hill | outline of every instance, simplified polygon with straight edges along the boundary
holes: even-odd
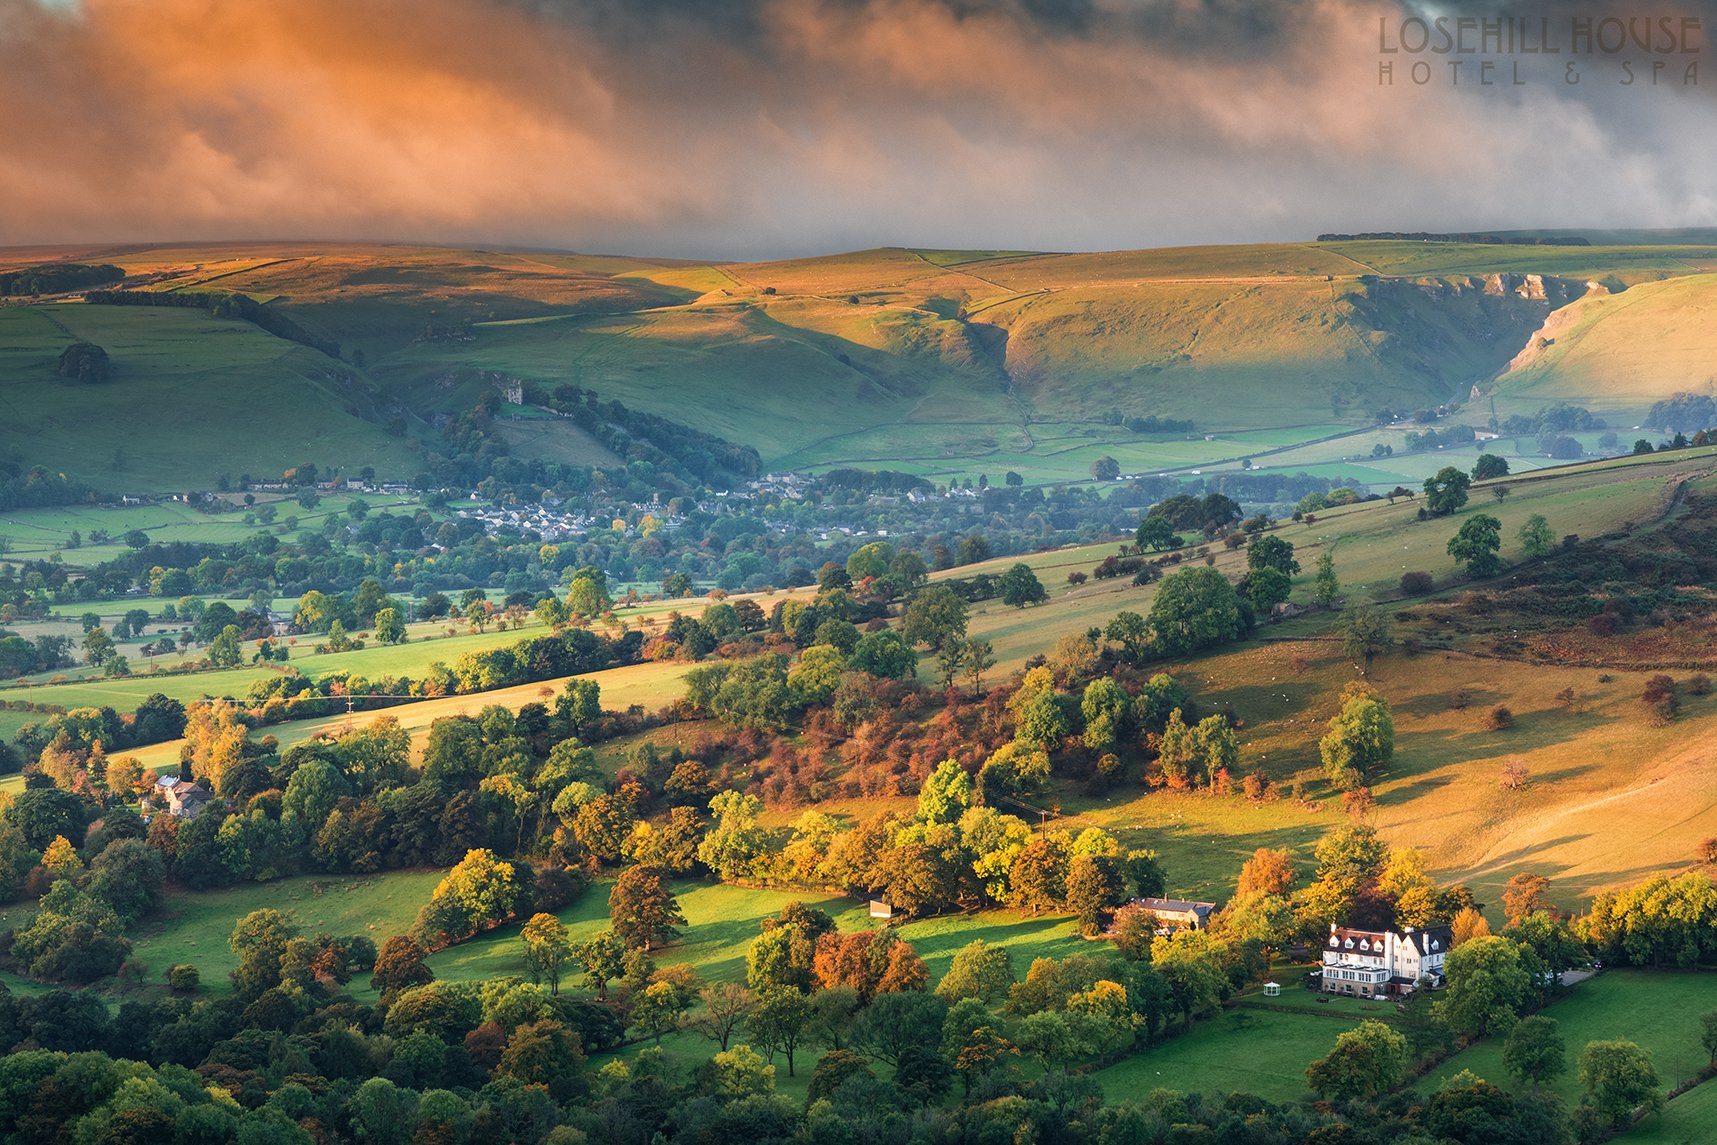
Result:
[[[856,466],[955,476],[1013,468],[1035,482],[1076,478],[1103,452],[1133,471],[1170,469],[1257,452],[1245,447],[1187,458],[1185,434],[1132,434],[1112,422],[1145,415],[1192,421],[1196,436],[1273,431],[1276,449],[1488,390],[1504,415],[1567,399],[1631,420],[1655,399],[1709,382],[1699,368],[1697,330],[1717,252],[1702,232],[1587,247],[1376,240],[1075,254],[887,249],[769,263],[723,264],[495,249],[461,251],[402,245],[253,244],[0,251],[0,271],[64,262],[121,266],[125,291],[166,296],[239,292],[338,354],[338,361],[243,322],[191,311],[19,304],[0,323],[0,385],[34,420],[10,422],[4,446],[15,465],[46,464],[106,487],[207,487],[222,470],[270,470],[309,459],[404,478],[425,469],[424,454],[446,449],[445,428],[500,384],[523,383],[540,395],[566,384],[758,450],[765,468]],[[102,394],[133,396],[137,415],[93,443],[63,430],[86,420],[81,391],[55,380],[49,363],[76,335],[107,348],[117,378]],[[533,408],[504,410],[502,440],[514,456],[576,466],[617,464],[612,446],[565,420],[511,423]],[[266,408],[273,431],[237,457],[209,458],[196,411],[211,410],[233,425]],[[121,447],[130,472],[110,467]]]

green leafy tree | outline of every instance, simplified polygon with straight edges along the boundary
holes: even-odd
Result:
[[[728,789],[719,793],[710,800],[709,808],[714,817],[713,823],[698,847],[698,859],[722,878],[734,881],[751,874],[758,858],[765,850],[766,836],[756,820],[763,804],[754,796]]]
[[[1595,1040],[1587,1044],[1578,1059],[1578,1076],[1585,1092],[1585,1101],[1608,1125],[1615,1127],[1624,1126],[1639,1108],[1653,1114],[1661,1109],[1664,1101],[1657,1072],[1647,1051],[1634,1042],[1622,1040]]]
[[[1555,538],[1546,518],[1540,514],[1532,514],[1523,523],[1517,533],[1517,539],[1527,557],[1536,558],[1547,556],[1554,550]]]
[[[1424,482],[1427,511],[1434,516],[1446,516],[1456,512],[1467,503],[1471,480],[1467,474],[1449,465]]]
[[[1152,637],[1151,630],[1144,617],[1133,611],[1123,611],[1116,614],[1105,628],[1103,637],[1121,646],[1121,658],[1129,664],[1140,664],[1150,653]]]
[[[1362,677],[1368,679],[1374,659],[1393,645],[1394,640],[1388,616],[1364,598],[1355,598],[1344,608],[1337,622],[1336,629],[1341,640],[1344,655],[1362,663]]]
[[[914,596],[903,613],[901,631],[906,640],[913,645],[924,645],[937,652],[951,641],[965,638],[968,620],[966,603],[951,589],[941,584],[922,590]]]
[[[1497,575],[1504,567],[1499,557],[1501,522],[1489,514],[1477,514],[1464,521],[1457,533],[1447,544],[1447,552],[1459,563],[1464,564],[1467,575],[1473,578],[1483,578]]]
[[[1157,551],[1164,551],[1180,547],[1181,540],[1174,530],[1174,525],[1167,517],[1161,516],[1149,515],[1142,519],[1135,535],[1135,540],[1138,547],[1142,549],[1147,547]]]
[[[1126,731],[1131,709],[1131,699],[1113,678],[1105,676],[1092,681],[1086,688],[1081,701],[1081,712],[1084,723],[1083,741],[1086,747],[1097,752],[1112,751]]]
[[[1214,568],[1200,567],[1180,571],[1165,577],[1158,587],[1147,621],[1153,633],[1155,650],[1164,655],[1181,656],[1237,638],[1245,628],[1239,597],[1226,577]]]
[[[1248,571],[1255,573],[1262,569],[1273,569],[1289,577],[1302,571],[1300,564],[1294,557],[1294,545],[1281,537],[1270,535],[1261,535],[1254,538],[1247,547]]]
[[[1020,608],[1047,600],[1047,592],[1031,567],[1022,561],[1013,565],[1001,576],[998,585],[1003,603]]]
[[[963,999],[973,999],[985,1005],[991,1005],[1003,999],[1016,979],[1011,955],[1007,947],[990,945],[981,939],[975,939],[956,953],[946,972],[935,988],[935,993],[951,1005]]]
[[[1527,1002],[1532,986],[1531,977],[1518,944],[1502,936],[1484,935],[1461,943],[1450,950],[1445,960],[1444,971],[1448,984],[1436,1008],[1439,1017],[1455,1032],[1480,1037],[1494,1030],[1510,1030],[1515,1022],[1520,1008]]]
[[[373,629],[376,639],[384,645],[395,645],[405,642],[407,638],[405,625],[396,608],[389,607],[378,610],[375,615]]]
[[[972,788],[971,777],[955,759],[946,759],[924,780],[918,799],[918,819],[929,824],[943,824],[956,822],[972,804]]]
[[[908,679],[915,674],[918,663],[918,653],[892,628],[861,636],[848,659],[848,665],[852,668],[883,679]]]
[[[1315,566],[1313,589],[1313,601],[1326,608],[1333,607],[1339,598],[1340,586],[1335,570],[1333,550],[1326,548],[1319,556]]]
[[[208,647],[208,656],[210,663],[217,667],[229,668],[238,666],[242,663],[243,655],[240,643],[241,631],[236,625],[225,625]]]
[[[575,958],[585,969],[585,987],[596,991],[599,1000],[607,999],[607,984],[622,977],[627,950],[626,942],[613,930],[603,930],[575,949]]]
[[[1542,1087],[1566,1071],[1565,1046],[1556,1021],[1541,1014],[1522,1018],[1509,1033],[1504,1045],[1503,1055],[1505,1068],[1520,1082]]]
[[[1335,1047],[1328,1056],[1311,1064],[1305,1072],[1311,1088],[1326,1100],[1343,1101],[1373,1098],[1398,1086],[1403,1079],[1408,1058],[1407,1039],[1382,1022],[1369,1019],[1337,1036]]]
[[[1484,452],[1478,457],[1471,473],[1471,480],[1476,481],[1492,479],[1509,475],[1510,468],[1506,458]]]
[[[753,1039],[765,1048],[765,1057],[771,1060],[777,1050],[785,1055],[789,1077],[795,1076],[795,1059],[797,1050],[805,1038],[816,1015],[811,1000],[799,990],[788,987],[770,987],[759,993],[753,1007],[745,1018],[746,1029]]]
[[[1370,688],[1355,684],[1343,690],[1342,710],[1329,721],[1329,730],[1319,743],[1325,774],[1334,785],[1344,790],[1352,790],[1366,786],[1387,767],[1393,756],[1394,744],[1394,724],[1388,703]]]

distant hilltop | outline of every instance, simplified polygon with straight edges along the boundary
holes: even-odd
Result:
[[[1325,233],[1317,236],[1317,242],[1395,240],[1476,244],[1566,246],[1591,246],[1589,239],[1578,236],[1530,236],[1490,233],[1371,232],[1353,234]]]

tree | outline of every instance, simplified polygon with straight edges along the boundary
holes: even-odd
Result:
[[[396,645],[404,642],[407,638],[405,625],[397,609],[389,607],[378,610],[375,615],[373,629],[376,639],[384,645]]]
[[[371,981],[371,987],[379,992],[384,1003],[389,1003],[403,990],[427,984],[435,980],[434,972],[425,964],[426,951],[408,935],[395,935],[384,942],[373,966]]]
[[[1237,638],[1245,629],[1239,598],[1228,579],[1214,568],[1200,567],[1176,572],[1164,578],[1157,589],[1147,621],[1154,637],[1154,647],[1161,655],[1180,656]]]
[[[514,865],[500,859],[487,848],[470,849],[433,890],[430,906],[426,910],[435,920],[424,934],[434,939],[433,931],[439,931],[446,941],[456,942],[475,934],[492,928],[512,917],[520,898],[521,890]]]
[[[1366,786],[1387,767],[1393,756],[1394,728],[1390,707],[1383,698],[1364,685],[1350,684],[1342,693],[1343,706],[1340,712],[1330,720],[1327,733],[1320,741],[1319,747],[1326,775],[1334,785],[1344,790],[1352,790]]]
[[[626,944],[615,931],[606,929],[576,948],[575,957],[585,968],[585,987],[595,989],[599,1000],[606,1000],[607,984],[621,977],[624,972],[624,962],[628,952]]]
[[[1273,569],[1288,577],[1300,572],[1301,566],[1294,556],[1294,547],[1292,543],[1274,535],[1258,535],[1252,540],[1247,549],[1248,571],[1255,573],[1263,569]]]
[[[1477,514],[1464,521],[1458,532],[1447,544],[1447,551],[1457,562],[1465,565],[1467,575],[1472,578],[1495,577],[1504,567],[1497,553],[1500,548],[1500,520],[1487,514]]]
[[[1521,1019],[1509,1033],[1504,1045],[1503,1055],[1505,1067],[1518,1081],[1542,1087],[1566,1070],[1565,1045],[1556,1020],[1540,1015],[1533,1015]]]
[[[763,804],[755,796],[731,790],[720,792],[710,800],[709,807],[716,819],[698,846],[698,858],[721,878],[738,879],[750,874],[757,859],[765,847],[765,834],[756,821]]]
[[[1705,1013],[1701,1018],[1701,1046],[1707,1050],[1709,1057],[1709,1064],[1717,1067],[1717,1010]]]
[[[210,663],[217,667],[229,668],[239,666],[244,658],[241,643],[242,632],[236,625],[228,624],[222,628],[220,632],[209,645],[207,650]]]
[[[1242,867],[1236,891],[1237,897],[1258,893],[1274,895],[1286,895],[1297,879],[1291,852],[1285,849],[1276,850],[1260,847]]]
[[[955,759],[946,759],[925,780],[919,793],[917,811],[919,820],[929,824],[953,823],[959,819],[972,804],[972,778]]]
[[[551,995],[557,995],[564,967],[572,958],[573,951],[566,927],[553,914],[537,913],[523,925],[520,936],[525,949],[524,960],[533,982],[548,982]]]
[[[650,982],[633,996],[632,1017],[633,1027],[652,1037],[656,1045],[660,1045],[662,1035],[676,1028],[685,1014],[690,1008],[695,997],[679,983],[669,980],[658,979]]]
[[[1439,1017],[1458,1033],[1481,1037],[1493,1030],[1508,1030],[1515,1023],[1519,1009],[1527,1001],[1532,983],[1518,944],[1502,936],[1484,936],[1470,939],[1451,949],[1445,959],[1444,971],[1448,984],[1436,1008]]]
[[[1427,509],[1432,516],[1447,516],[1457,511],[1467,503],[1471,479],[1457,468],[1450,466],[1442,469],[1424,482]]]
[[[1530,872],[1520,872],[1510,878],[1502,895],[1504,911],[1509,926],[1516,926],[1529,915],[1535,912],[1551,909],[1551,905],[1546,895],[1550,885],[1549,879]]]
[[[676,937],[678,925],[684,925],[686,921],[662,873],[654,868],[633,866],[623,870],[610,893],[609,906],[614,931],[629,948],[640,948],[647,951]]]
[[[1368,679],[1372,664],[1376,656],[1386,651],[1394,642],[1388,615],[1379,610],[1368,600],[1357,597],[1345,607],[1337,622],[1337,632],[1342,641],[1344,655],[1362,662],[1362,678]]]
[[[1256,613],[1267,613],[1277,605],[1288,600],[1291,590],[1291,581],[1288,575],[1275,568],[1265,567],[1250,572],[1246,579],[1247,599]]]
[[[1341,1101],[1368,1099],[1398,1087],[1404,1077],[1408,1054],[1406,1038],[1382,1022],[1368,1019],[1337,1036],[1335,1047],[1330,1054],[1307,1067],[1306,1074],[1310,1087],[1326,1100]]]
[[[90,628],[85,632],[82,643],[85,662],[95,666],[103,666],[119,654],[114,642],[107,632],[98,626]]]
[[[1104,630],[1105,639],[1121,644],[1121,658],[1131,664],[1139,664],[1149,655],[1151,641],[1151,631],[1144,617],[1135,612],[1123,611],[1116,614]]]
[[[1073,857],[1069,863],[1066,886],[1067,907],[1076,913],[1084,933],[1094,935],[1100,930],[1103,917],[1125,899],[1126,891],[1119,862],[1111,855],[1081,854]]]
[[[1649,1114],[1661,1110],[1664,1098],[1659,1089],[1659,1079],[1648,1052],[1634,1042],[1622,1040],[1596,1040],[1588,1043],[1578,1059],[1578,1077],[1586,1093],[1585,1102],[1611,1126],[1620,1127],[1642,1106]]]
[[[1021,608],[1029,604],[1040,603],[1047,599],[1047,592],[1030,566],[1022,562],[1013,565],[1001,576],[998,585],[1003,603]]]
[[[974,999],[987,1006],[1002,1000],[1016,979],[1011,954],[1007,947],[990,945],[977,938],[956,953],[941,981],[936,986],[935,993],[951,1005],[963,999]]]
[[[1149,548],[1160,552],[1180,547],[1181,539],[1176,535],[1173,522],[1163,516],[1149,515],[1142,519],[1136,531],[1135,542],[1140,549]]]
[[[757,996],[755,1004],[745,1018],[745,1027],[752,1037],[765,1048],[766,1057],[772,1059],[776,1051],[784,1053],[787,1061],[789,1077],[795,1076],[795,1054],[815,1015],[811,1000],[799,990],[788,987],[770,987]]]
[[[1313,601],[1326,608],[1333,607],[1339,598],[1340,588],[1339,581],[1336,575],[1332,550],[1326,548],[1319,556],[1315,566],[1315,572],[1313,586]]]
[[[1517,539],[1527,557],[1538,558],[1549,555],[1554,549],[1555,537],[1545,517],[1539,514],[1532,514],[1523,523],[1517,533]]]
[[[901,633],[911,645],[927,645],[933,651],[939,651],[948,642],[965,638],[967,627],[967,608],[965,602],[951,589],[944,585],[936,585],[920,591],[907,606],[902,617]]]
[[[735,982],[723,982],[703,987],[698,993],[704,1010],[694,1022],[695,1027],[718,1044],[722,1051],[728,1050],[731,1038],[750,1013],[756,1001],[755,995],[743,985]]]
[[[1095,480],[1102,481],[1114,481],[1120,476],[1120,466],[1116,459],[1105,455],[1093,461],[1090,467],[1090,473]]]
[[[1083,741],[1086,747],[1097,752],[1107,752],[1115,747],[1125,732],[1131,709],[1131,699],[1112,677],[1104,676],[1092,681],[1086,688],[1081,701],[1081,711],[1084,723]]]
[[[1510,468],[1506,459],[1498,455],[1484,453],[1478,457],[1471,473],[1471,480],[1476,481],[1486,480],[1506,476],[1510,473]]]

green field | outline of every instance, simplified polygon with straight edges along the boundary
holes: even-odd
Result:
[[[1650,1053],[1665,1091],[1693,1077],[1707,1064],[1708,1055],[1700,1044],[1700,1015],[1717,1009],[1717,973],[1699,972],[1686,973],[1609,970],[1575,987],[1568,997],[1545,1009],[1545,1015],[1555,1019],[1567,1048],[1568,1071],[1550,1086],[1571,1108],[1582,1096],[1575,1066],[1581,1049],[1591,1040],[1619,1039],[1637,1042]],[[1464,1069],[1508,1090],[1515,1087],[1502,1062],[1502,1038],[1489,1038],[1452,1057],[1428,1075],[1417,1088],[1428,1092]]]
[[[1223,1011],[1211,1019],[1196,1024],[1192,1031],[1094,1073],[1109,1102],[1140,1100],[1155,1088],[1204,1093],[1248,1092],[1279,1103],[1310,1097],[1304,1070],[1309,1063],[1328,1054],[1339,1034],[1351,1024],[1312,1014],[1284,1013],[1241,1007]]]
[[[341,364],[312,350],[273,337],[244,321],[214,318],[201,310],[65,305],[0,310],[0,417],[9,425],[4,452],[25,465],[44,464],[102,489],[162,491],[214,487],[218,473],[272,475],[308,460],[332,466],[369,463],[386,472],[405,472],[416,462],[401,440],[346,409],[372,400],[340,375]],[[112,361],[113,379],[97,385],[68,385],[54,374],[59,352],[80,339],[102,345]]]

